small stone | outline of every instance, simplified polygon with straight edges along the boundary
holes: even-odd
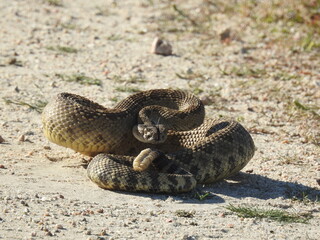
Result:
[[[50,86],[54,88],[58,87],[57,86],[57,83],[56,82],[52,82]]]
[[[23,134],[19,136],[18,141],[21,142],[25,142],[26,140],[26,138],[24,134]]]
[[[6,142],[5,141],[1,135],[0,136],[0,143]]]
[[[51,150],[51,147],[49,146],[44,146],[43,148],[46,150]]]
[[[213,103],[213,99],[211,97],[207,96],[203,96],[201,97],[200,98],[200,99],[204,105],[209,105]]]
[[[88,230],[84,233],[87,235],[91,235],[92,233],[92,231],[90,230]]]
[[[231,40],[231,30],[232,29],[228,28],[226,29],[219,34],[220,36],[220,38],[221,42],[225,43],[229,43]]]
[[[60,224],[58,224],[54,227],[57,229],[63,229],[63,226]]]
[[[167,56],[172,55],[172,48],[171,44],[166,41],[161,39],[157,37],[156,37],[153,42],[151,48],[151,53],[157,54],[160,55]]]
[[[103,213],[105,211],[102,209],[98,209],[97,212],[99,213]]]
[[[15,65],[17,62],[17,58],[13,57],[9,59],[8,62],[9,65]]]
[[[195,240],[198,238],[195,236],[183,235],[181,239],[184,240]]]
[[[221,213],[217,216],[221,217],[225,217],[225,213]]]
[[[48,236],[53,236],[53,235],[49,230],[47,231],[46,231],[45,235]]]
[[[228,226],[227,224],[228,228],[234,228],[234,224],[228,224]]]
[[[104,228],[100,233],[100,234],[98,235],[103,236],[107,235],[106,230]]]
[[[6,167],[4,165],[0,164],[0,169],[6,169]]]
[[[29,156],[27,157],[32,156],[33,156],[35,152],[33,149],[32,151],[28,152],[26,156]]]
[[[49,199],[45,197],[43,197],[42,196],[41,201],[47,201]]]

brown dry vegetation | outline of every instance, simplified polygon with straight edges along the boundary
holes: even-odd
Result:
[[[163,4],[162,13],[158,18],[155,30],[178,39],[198,38],[199,40],[196,46],[189,50],[201,55],[214,56],[221,59],[228,57],[228,61],[218,61],[214,64],[211,57],[209,62],[204,64],[218,68],[217,78],[225,78],[232,79],[230,84],[233,94],[229,97],[249,96],[254,109],[267,117],[270,126],[278,126],[282,124],[289,124],[294,127],[294,131],[276,131],[275,134],[279,134],[281,138],[299,137],[302,142],[309,142],[319,146],[320,142],[319,126],[320,116],[319,95],[320,75],[319,69],[320,59],[320,15],[318,11],[320,6],[320,1],[293,1],[289,0],[281,1],[207,1],[168,1]],[[202,93],[198,83],[206,80],[192,75],[187,79],[196,81],[197,89],[193,89],[197,93]],[[263,129],[257,130],[256,126],[252,126],[254,131],[268,131]],[[203,71],[202,76],[206,75]]]

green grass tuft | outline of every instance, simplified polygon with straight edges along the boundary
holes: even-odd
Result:
[[[102,81],[99,79],[93,78],[83,75],[85,74],[80,74],[76,73],[78,74],[67,75],[63,74],[55,74],[55,76],[60,78],[65,81],[70,82],[75,82],[84,85],[93,85],[102,86]]]
[[[49,50],[56,51],[64,53],[78,53],[78,50],[75,48],[70,47],[66,46],[48,46],[47,49]]]
[[[308,33],[306,37],[301,40],[301,46],[304,51],[308,51],[309,52],[313,50],[320,50],[320,41],[315,38],[317,38],[314,33]]]
[[[28,108],[37,111],[39,113],[41,113],[48,102],[45,100],[38,100],[34,102],[28,102],[20,100],[16,100],[9,98],[3,98],[4,102],[7,104],[13,104],[23,106],[30,107]]]
[[[116,34],[111,34],[111,35],[107,37],[107,40],[112,41],[116,41],[121,40],[124,38],[120,35]]]
[[[319,115],[317,112],[315,111],[320,109],[320,107],[315,106],[313,107],[307,106],[301,103],[297,100],[295,100],[294,99],[293,104],[297,110],[298,109],[304,111],[310,112],[317,117],[320,117],[320,113]]]
[[[45,0],[46,3],[50,5],[58,7],[62,7],[63,5],[62,0]]]
[[[121,87],[116,87],[115,90],[121,92],[125,92],[134,93],[142,91],[138,88],[125,86],[119,86]]]
[[[282,210],[271,210],[259,209],[255,207],[239,206],[235,206],[230,204],[230,205],[225,208],[229,210],[232,212],[236,213],[239,217],[250,218],[255,218],[262,219],[264,218],[269,219],[274,221],[290,223],[308,223],[308,220],[313,216],[309,215],[305,216],[307,215],[292,214],[286,211]]]
[[[213,197],[212,193],[208,192],[204,191],[206,192],[199,192],[195,193],[194,198],[200,200],[198,201],[202,201],[213,198]]]

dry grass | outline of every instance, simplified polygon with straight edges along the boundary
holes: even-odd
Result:
[[[9,98],[3,98],[3,99],[6,104],[11,104],[28,107],[29,109],[34,110],[39,113],[41,113],[48,102],[47,101],[43,99],[39,99],[35,101],[27,100],[20,100]]]
[[[237,1],[222,1],[202,0],[186,4],[185,1],[168,1],[164,9],[165,11],[161,18],[161,29],[165,32],[189,32],[212,36],[216,35],[213,28],[216,19],[220,19],[221,15],[227,15],[232,21],[239,17],[243,20],[238,24],[246,23],[249,27],[267,30],[271,30],[280,34],[277,39],[282,40],[284,36],[290,37],[297,32],[305,33],[306,40],[302,41],[303,47],[308,49],[319,48],[319,38],[316,37],[320,34],[320,17],[318,11],[320,4],[320,0],[315,0],[311,1],[307,0],[295,1],[288,0],[252,1],[243,0]],[[173,24],[167,24],[169,20]],[[295,31],[290,30],[295,27]]]
[[[308,223],[308,220],[313,216],[309,215],[299,214],[300,213],[293,214],[283,210],[273,209],[260,209],[256,207],[250,206],[239,206],[229,205],[229,206],[225,208],[229,210],[232,212],[236,213],[239,217],[250,218],[254,218],[261,219],[265,218],[274,221],[289,223]]]
[[[190,50],[197,54],[229,60],[212,65],[212,59],[205,65],[216,68],[220,76],[214,76],[223,79],[229,79],[232,96],[228,99],[229,103],[246,96],[251,96],[250,106],[266,104],[275,110],[271,113],[257,106],[259,113],[271,122],[288,123],[295,127],[296,132],[276,131],[280,138],[289,138],[294,134],[300,137],[300,141],[304,143],[310,143],[320,146],[319,124],[320,119],[319,92],[319,74],[317,70],[320,63],[320,15],[318,11],[320,7],[320,0],[310,0],[293,1],[289,0],[253,1],[242,0],[238,1],[207,0],[197,1],[166,1],[163,5],[163,13],[157,20],[158,27],[157,31],[164,35],[174,35],[177,39],[196,38],[200,41]],[[176,73],[176,77],[188,81],[190,89],[196,93],[210,96],[209,90],[201,87],[202,81],[210,81],[205,71],[200,73]],[[240,49],[230,53],[225,50],[229,48]]]
[[[95,85],[100,86],[102,85],[102,81],[100,79],[89,77],[83,74],[77,73],[69,75],[65,74],[60,74],[56,73],[55,76],[60,78],[65,81],[70,82],[74,82],[78,83],[82,85]]]

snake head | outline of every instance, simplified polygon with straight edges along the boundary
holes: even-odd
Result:
[[[166,127],[162,124],[151,125],[145,124],[139,124],[135,126],[134,126],[132,131],[135,138],[142,142],[146,143],[155,144],[159,144],[164,142],[167,138],[167,131]]]

